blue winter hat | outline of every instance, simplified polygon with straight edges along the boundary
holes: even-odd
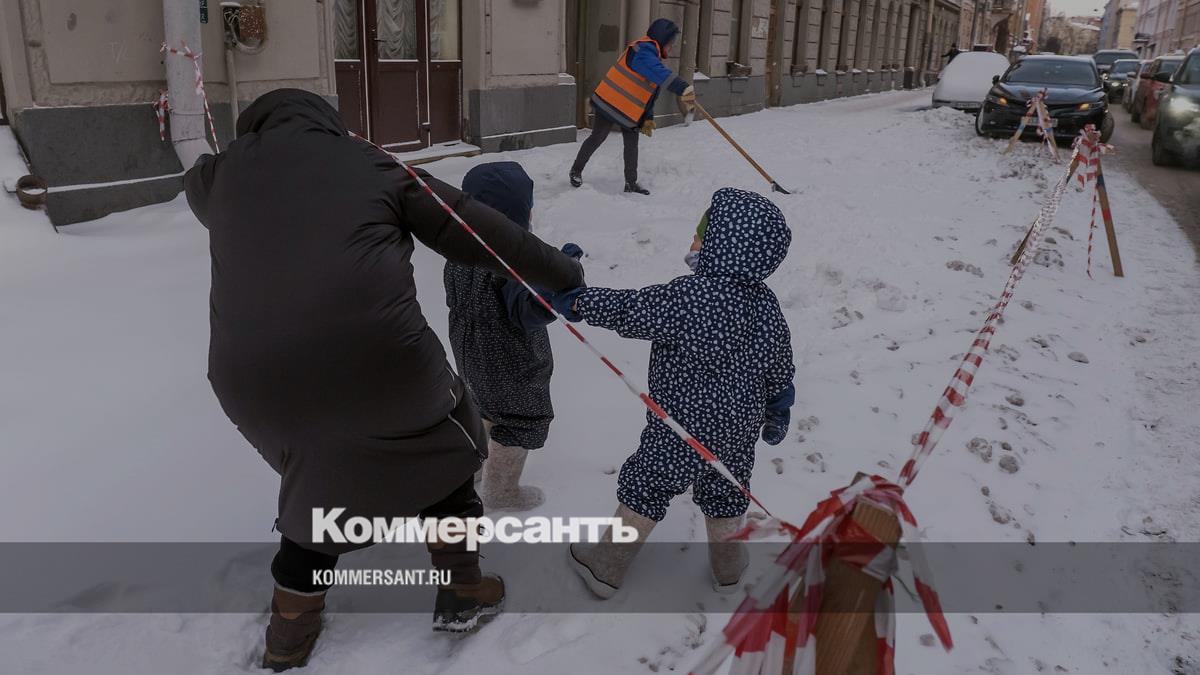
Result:
[[[501,213],[515,223],[528,230],[530,228],[534,183],[519,163],[511,161],[482,163],[472,168],[463,179],[462,189],[474,198]]]

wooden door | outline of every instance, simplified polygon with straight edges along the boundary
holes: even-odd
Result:
[[[334,9],[335,75],[339,107],[344,123],[352,132],[370,138],[367,114],[368,108],[366,86],[364,31],[362,0],[335,0]]]
[[[348,127],[391,150],[402,152],[462,138],[460,0],[335,0],[336,74],[340,109]]]

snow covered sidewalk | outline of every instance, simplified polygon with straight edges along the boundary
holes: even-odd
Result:
[[[1031,142],[1002,157],[1003,141],[976,138],[970,117],[950,110],[924,110],[929,92],[894,92],[722,119],[721,123],[793,196],[778,195],[705,123],[661,130],[642,146],[641,173],[652,197],[621,195],[620,144],[606,143],[588,166],[583,189],[570,189],[565,174],[577,145],[445,160],[424,168],[454,184],[476,163],[506,159],[520,161],[537,183],[533,230],[551,243],[580,243],[589,284],[628,287],[657,283],[687,272],[682,258],[713,191],[727,185],[762,191],[783,209],[795,234],[790,255],[771,281],[790,323],[798,368],[793,428],[779,447],[760,445],[752,488],[778,515],[801,521],[817,501],[861,470],[895,475],[954,368],[1004,284],[1009,256],[1061,171]],[[277,479],[224,417],[206,382],[208,242],[182,199],[53,232],[43,218],[0,197],[0,356],[0,513],[0,541],[270,541]],[[1124,173],[1105,167],[1127,277],[1112,277],[1102,236],[1098,237],[1094,282],[1084,272],[1091,193],[1070,188],[1036,263],[1026,275],[963,409],[907,497],[930,542],[1200,541],[1200,424],[1194,412],[1200,397],[1200,269],[1187,239],[1161,207]],[[466,641],[432,635],[425,615],[333,615],[307,673],[609,673],[686,672],[703,644],[715,638],[738,597],[685,614],[507,615]],[[925,619],[916,613],[899,616],[897,673],[1194,673],[1200,671],[1200,620],[1197,615],[963,614],[949,616],[957,648],[948,654],[924,645]],[[0,673],[255,673],[265,618],[251,615],[0,615]],[[547,492],[539,515],[609,515],[614,506],[615,470],[637,443],[643,408],[581,347],[554,327],[556,420],[546,450],[531,458],[526,480]],[[422,250],[415,259],[423,309],[440,334],[446,323],[440,260]],[[698,542],[704,526],[691,500],[679,499],[652,539]],[[644,382],[648,346],[584,327],[599,347]],[[565,565],[543,570],[502,570],[514,595],[543,575],[570,576]],[[635,563],[624,592],[634,592],[650,575]],[[695,578],[698,591],[707,587],[703,568],[677,570]]]

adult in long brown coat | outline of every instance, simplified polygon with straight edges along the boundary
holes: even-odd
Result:
[[[488,451],[478,412],[418,305],[411,258],[415,238],[450,260],[502,272],[500,266],[389,155],[349,135],[337,112],[322,97],[300,90],[276,90],[258,99],[238,118],[237,139],[223,153],[202,158],[185,176],[186,199],[199,220],[209,229],[212,267],[209,379],[224,411],[282,479],[277,526],[284,538],[271,568],[277,582],[263,665],[280,670],[305,663],[319,631],[326,587],[314,582],[312,571],[333,568],[338,556],[355,545],[312,542],[313,509],[346,508],[339,521],[352,517],[482,515],[471,479]],[[425,174],[424,179],[502,256],[534,284],[555,291],[582,284],[581,265],[463,192]],[[461,630],[476,626],[481,615],[496,610],[504,594],[501,580],[480,573],[477,554],[458,546],[432,546],[434,567],[451,571],[453,584],[439,589],[434,629]]]

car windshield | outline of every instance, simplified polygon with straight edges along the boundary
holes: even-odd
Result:
[[[1111,65],[1116,61],[1122,59],[1127,59],[1136,58],[1136,54],[1131,52],[1110,52],[1106,53],[1098,53],[1093,55],[1093,59],[1097,65]]]
[[[1170,72],[1172,73],[1179,67],[1181,60],[1173,60],[1166,60],[1160,61],[1155,71],[1155,74],[1166,72]]]
[[[1089,87],[1093,88],[1099,86],[1094,68],[1091,64],[1084,61],[1048,59],[1023,59],[1012,66],[1003,78],[1004,82],[1049,85]]]
[[[1118,60],[1113,65],[1111,73],[1114,74],[1126,74],[1134,72],[1138,66],[1138,62],[1135,60]]]
[[[1196,54],[1191,56],[1177,74],[1176,81],[1182,84],[1200,84],[1200,54]]]

